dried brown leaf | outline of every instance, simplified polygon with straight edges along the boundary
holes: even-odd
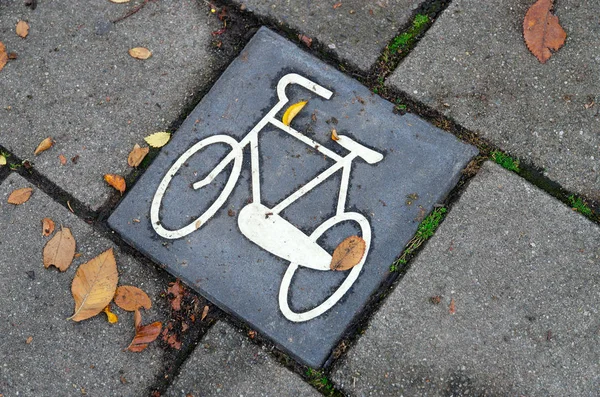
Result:
[[[336,248],[333,253],[330,268],[332,270],[342,271],[347,270],[355,266],[362,260],[366,247],[365,241],[360,236],[350,236],[341,242]]]
[[[142,290],[136,287],[132,286],[119,286],[116,290],[115,294],[114,299],[115,304],[124,310],[129,311],[135,311],[139,309],[139,308],[143,308],[147,310],[151,308],[152,304],[150,299],[146,293]]]
[[[111,248],[92,259],[78,268],[72,284],[71,290],[75,301],[75,312],[70,319],[74,321],[81,321],[92,317],[101,312],[110,302],[114,296],[118,280],[118,274],[113,249]]]
[[[51,137],[48,137],[42,141],[34,151],[34,155],[37,155],[44,151],[45,151],[51,148],[54,144],[55,143]]]
[[[9,196],[7,202],[10,204],[19,205],[24,203],[29,200],[33,192],[33,188],[21,188],[13,191]]]
[[[171,306],[174,311],[181,311],[181,301],[185,293],[185,289],[181,283],[179,279],[174,282],[169,284],[167,291],[167,293],[173,295],[173,297],[171,300]]]
[[[129,154],[128,159],[128,165],[132,167],[137,167],[142,162],[145,157],[149,152],[149,147],[141,147],[137,144],[135,144],[133,149],[132,150]]]
[[[302,34],[298,34],[298,36],[299,40],[303,42],[306,46],[310,48],[312,44],[313,39],[307,36]]]
[[[42,219],[42,235],[44,236],[48,236],[53,233],[53,232],[55,228],[55,224],[52,219],[46,217]]]
[[[29,24],[26,22],[21,20],[17,22],[16,29],[16,34],[22,38],[28,37],[27,36],[29,32]]]
[[[134,316],[135,321],[136,331],[135,335],[127,350],[134,352],[140,352],[147,348],[149,344],[155,340],[159,335],[162,328],[162,322],[155,322],[151,324],[145,325],[141,325],[141,316],[140,312],[136,309]]]
[[[62,166],[66,165],[67,161],[66,157],[62,154],[61,153],[58,157],[61,164]]]
[[[335,3],[333,6],[333,9],[336,9],[342,6],[342,2],[337,2],[339,3]]]
[[[142,47],[136,47],[129,50],[129,55],[136,59],[145,60],[151,57],[152,54],[151,51],[146,48]]]
[[[119,175],[115,174],[104,174],[104,179],[107,183],[118,191],[122,194],[126,189],[126,183],[123,177]]]
[[[45,268],[52,266],[54,266],[62,272],[67,270],[71,264],[75,254],[76,242],[69,228],[60,228],[62,229],[58,232],[48,241],[43,250],[43,263]]]
[[[558,17],[552,14],[553,0],[539,0],[529,8],[525,16],[523,23],[523,34],[527,47],[532,53],[541,63],[545,63],[552,55],[551,50],[556,51],[564,45],[566,38],[566,33],[559,23]]]
[[[0,69],[1,71],[8,61],[8,57],[5,46],[4,45],[1,41],[0,43]]]
[[[454,297],[453,299],[452,297],[449,306],[449,312],[452,316],[453,315],[456,313],[456,309]]]
[[[201,317],[201,321],[203,321],[206,317],[208,314],[209,310],[209,306],[207,305],[205,305],[203,309],[203,311]]]

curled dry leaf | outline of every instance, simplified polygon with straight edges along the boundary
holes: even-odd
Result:
[[[42,235],[44,236],[48,236],[53,233],[53,232],[55,228],[55,224],[52,219],[46,217],[42,219]]]
[[[149,151],[149,147],[145,147],[143,148],[141,147],[137,144],[135,144],[133,149],[132,150],[129,154],[128,159],[128,165],[132,167],[137,167],[143,160],[148,153]]]
[[[75,302],[75,312],[69,319],[78,322],[93,317],[102,311],[110,302],[114,296],[118,280],[118,274],[113,249],[111,248],[82,265],[78,268],[72,283],[71,291]]]
[[[330,266],[331,270],[343,271],[351,268],[358,264],[362,260],[366,247],[365,241],[360,236],[350,236],[341,242],[336,248],[332,256],[332,260]]]
[[[456,313],[456,309],[454,297],[453,299],[452,297],[449,306],[449,312],[452,316],[453,315]]]
[[[4,45],[1,41],[0,43],[0,69],[1,71],[8,61],[8,57],[5,46]]]
[[[206,317],[208,314],[209,310],[209,306],[207,305],[205,305],[203,309],[203,311],[201,317],[201,321],[203,321]]]
[[[122,194],[126,189],[126,183],[123,177],[119,175],[115,174],[105,174],[104,176],[104,180],[111,186],[117,190]]]
[[[33,190],[32,188],[21,188],[13,191],[9,196],[7,202],[10,204],[19,205],[24,203],[28,201],[32,194]]]
[[[34,151],[34,155],[37,155],[44,151],[45,151],[51,148],[54,144],[55,143],[51,137],[48,137],[42,141]]]
[[[142,290],[136,287],[132,286],[119,286],[116,291],[114,298],[114,303],[122,309],[128,311],[135,311],[139,309],[139,308],[143,308],[147,310],[151,308],[152,304],[150,299],[146,293]]]
[[[331,130],[331,139],[335,141],[338,141],[340,139],[338,133],[337,135],[337,131],[335,128]]]
[[[306,46],[310,48],[312,44],[313,39],[303,34],[298,34],[298,39],[303,42]]]
[[[140,352],[147,348],[149,344],[155,340],[159,335],[162,328],[162,322],[155,322],[151,324],[145,325],[141,325],[141,315],[138,309],[134,314],[134,319],[136,332],[134,337],[127,350],[134,352]]]
[[[29,32],[29,24],[26,22],[21,20],[17,22],[16,29],[16,34],[22,38],[28,37],[27,36]]]
[[[531,52],[541,63],[545,63],[552,55],[551,50],[556,51],[564,45],[566,38],[566,33],[560,25],[557,17],[551,14],[553,4],[553,0],[539,0],[528,9],[523,22],[523,34],[527,47]]]
[[[75,254],[76,244],[75,240],[69,228],[60,228],[62,229],[58,232],[48,241],[43,250],[43,263],[45,268],[52,266],[54,266],[62,272],[66,271],[71,264]]]
[[[169,284],[169,286],[167,290],[167,294],[173,295],[173,298],[171,298],[171,306],[174,311],[181,311],[181,301],[185,293],[185,289],[178,278],[175,282],[174,282]]]
[[[302,109],[308,102],[309,101],[303,101],[299,102],[289,106],[285,112],[282,118],[282,122],[287,126],[289,126],[294,118]]]
[[[129,55],[136,59],[145,60],[151,57],[152,54],[151,51],[146,48],[142,47],[136,47],[129,50]]]
[[[167,132],[158,132],[145,137],[144,139],[149,145],[155,148],[159,148],[162,147],[168,143],[170,139],[171,134]]]
[[[107,321],[112,324],[117,323],[118,321],[118,316],[111,311],[110,304],[103,309],[103,311],[107,316]]]

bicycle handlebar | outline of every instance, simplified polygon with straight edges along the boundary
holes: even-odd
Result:
[[[277,87],[277,94],[280,100],[287,102],[288,99],[285,93],[286,87],[290,84],[297,84],[305,88],[326,99],[329,99],[333,94],[331,91],[311,81],[306,78],[295,73],[291,73],[282,77],[279,81]]]

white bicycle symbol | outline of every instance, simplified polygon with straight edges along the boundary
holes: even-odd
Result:
[[[243,156],[242,149],[250,144],[252,201],[241,209],[238,216],[238,225],[243,235],[265,250],[285,260],[290,262],[282,280],[279,292],[279,307],[284,316],[292,322],[308,321],[324,313],[336,304],[352,286],[361,271],[370,248],[371,230],[368,220],[360,213],[345,211],[352,161],[358,156],[371,165],[383,160],[383,155],[366,147],[346,136],[340,135],[336,142],[350,152],[343,157],[326,148],[275,118],[276,114],[289,102],[284,90],[290,84],[297,84],[326,99],[332,96],[332,92],[300,75],[292,73],[284,76],[279,80],[277,87],[278,102],[240,142],[227,135],[214,135],[201,140],[184,152],[166,173],[155,192],[151,206],[151,223],[157,234],[168,239],[181,238],[201,228],[225,203],[237,182],[241,172]],[[272,208],[267,207],[261,203],[258,134],[269,123],[284,131],[335,161],[334,164]],[[346,278],[333,294],[316,307],[301,313],[293,312],[289,307],[288,292],[292,278],[299,266],[324,271],[329,270],[332,256],[316,242],[326,230],[343,221],[356,221],[360,227],[366,249],[360,262],[352,268]],[[203,148],[216,143],[231,146],[231,150],[206,177],[191,186],[196,190],[210,184],[229,164],[233,162],[231,173],[220,194],[204,213],[187,225],[175,230],[167,230],[161,223],[159,213],[162,199],[173,177],[188,159]],[[336,214],[317,227],[309,236],[279,215],[284,209],[341,169],[342,173]]]

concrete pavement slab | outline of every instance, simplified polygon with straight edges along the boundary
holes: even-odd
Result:
[[[301,1],[285,0],[237,0],[248,10],[258,15],[270,17],[283,24],[299,31],[311,38],[319,41],[346,62],[364,71],[368,71],[375,63],[381,52],[389,42],[410,19],[414,13],[424,1],[420,0],[391,0],[374,1],[352,0],[339,1],[329,0],[324,1],[316,0]]]
[[[50,0],[39,2],[35,10],[25,7],[22,1],[0,1],[0,38],[9,52],[17,52],[18,59],[10,62],[0,73],[0,143],[23,159],[30,159],[39,171],[78,199],[95,209],[103,204],[111,191],[101,177],[106,173],[129,174],[132,169],[127,166],[127,156],[135,143],[144,144],[143,137],[151,133],[164,130],[178,118],[191,97],[206,85],[225,62],[210,49],[211,32],[220,27],[219,20],[209,14],[209,6],[194,0],[172,0],[150,1],[138,12],[118,23],[111,23],[142,1],[116,5],[108,1],[92,2],[80,0],[68,2]],[[149,48],[153,54],[147,61],[137,60],[129,56],[128,49],[140,46]],[[54,147],[38,156],[33,154],[38,144],[49,135],[57,141]],[[15,25],[20,18],[30,23],[29,35],[24,40],[15,34]],[[69,160],[63,167],[58,158],[61,153]],[[74,156],[79,156],[76,164],[70,161]]]
[[[71,293],[71,283],[77,267],[114,245],[94,232],[92,228],[14,172],[0,186],[0,286],[0,336],[0,395],[9,396],[148,396],[150,387],[163,370],[163,351],[154,344],[141,353],[124,352],[134,335],[133,314],[115,308],[114,312],[119,316],[119,323],[109,325],[104,314],[76,323],[66,319],[73,314],[74,303]],[[166,320],[169,312],[157,297],[166,287],[151,267],[140,263],[116,249],[115,253],[119,274],[119,285],[135,285],[147,292],[154,306],[142,314],[144,323]],[[42,237],[40,220],[45,217],[51,217],[58,228],[62,225],[70,228],[77,244],[76,251],[81,254],[66,272],[60,273],[55,268],[45,269],[42,262],[42,249],[50,237]],[[7,203],[7,197],[14,189],[32,186],[34,195],[25,203],[18,206]]]
[[[185,363],[179,375],[166,393],[166,397],[185,397],[190,395],[206,397],[215,396],[246,396],[250,397],[285,396],[320,396],[320,394],[298,376],[280,365],[262,348],[253,344],[239,331],[224,322],[218,322],[211,329]]]
[[[596,39],[600,34],[600,27],[596,17],[600,12],[600,2],[556,3],[556,14],[567,33],[567,43],[545,64],[541,64],[525,47],[522,32],[522,23],[527,7],[533,2],[516,0],[485,2],[474,0],[458,0],[452,2],[417,46],[392,75],[387,84],[404,91],[413,98],[436,109],[468,129],[477,132],[511,154],[524,158],[545,170],[545,175],[569,190],[585,194],[597,200],[600,196],[600,117],[599,109],[600,75],[600,42]]]
[[[332,378],[348,395],[393,395],[464,396],[468,395],[595,396],[600,388],[600,317],[597,303],[600,298],[600,227],[591,222],[517,176],[488,161],[475,177],[440,227],[370,323],[365,333],[339,364]],[[455,315],[449,309],[453,300]]]

